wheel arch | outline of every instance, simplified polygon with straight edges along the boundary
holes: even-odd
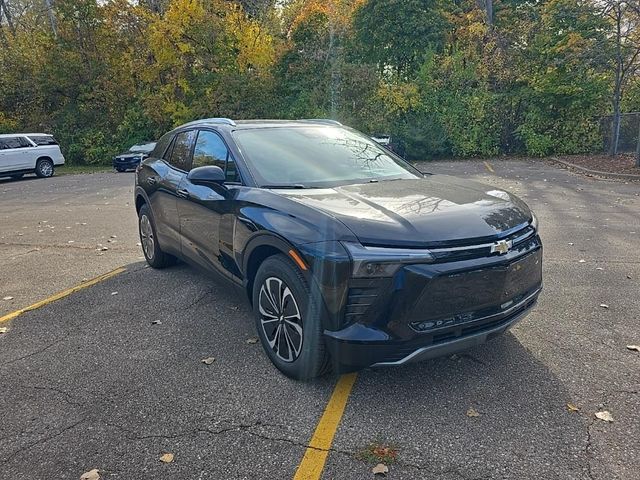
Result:
[[[266,259],[272,256],[282,254],[291,258],[290,251],[297,252],[297,249],[286,240],[274,235],[268,234],[262,234],[252,239],[247,245],[243,255],[242,270],[244,275],[246,292],[250,302],[252,305],[253,299],[252,291],[255,277],[260,266]],[[301,272],[306,275],[307,271]]]

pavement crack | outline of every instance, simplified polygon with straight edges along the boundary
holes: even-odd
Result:
[[[12,459],[21,453],[29,450],[34,447],[48,442],[75,428],[87,420],[83,418],[78,421],[66,427],[54,434],[40,439],[16,450],[8,456],[1,460],[0,463],[6,464]]]
[[[2,364],[2,366],[9,365],[24,359],[29,358],[44,352],[50,348],[64,341],[64,338],[62,338],[50,343],[43,347],[35,351],[25,355],[13,359],[6,362]]]
[[[38,390],[55,392],[61,395],[66,403],[75,406],[79,407],[83,407],[84,405],[74,400],[73,396],[67,392],[63,390],[53,387],[42,386],[32,385],[16,385],[17,388],[22,388]]]
[[[586,460],[586,465],[588,478],[593,480],[594,478],[591,465],[591,459],[592,455],[591,451],[592,447],[592,440],[591,429],[594,424],[595,419],[591,419],[590,423],[587,425],[586,432],[587,437],[586,439],[586,443],[584,451]]]

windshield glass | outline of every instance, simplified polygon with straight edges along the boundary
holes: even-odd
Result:
[[[293,127],[275,127],[237,130],[233,134],[255,178],[261,186],[291,186],[320,187],[387,179],[418,178],[422,176],[419,172],[402,160],[392,156],[389,152],[364,135],[353,130],[342,127],[324,126],[295,126]]]
[[[148,153],[152,151],[155,147],[156,143],[147,143],[145,144],[135,145],[130,148],[129,151],[132,152],[139,152]]]

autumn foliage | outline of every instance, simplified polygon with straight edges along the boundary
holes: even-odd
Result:
[[[12,14],[10,26],[4,18],[0,32],[0,131],[50,131],[58,137],[69,160],[76,163],[103,163],[129,144],[153,139],[174,126],[197,118],[219,116],[235,118],[335,118],[372,134],[389,133],[402,140],[410,158],[523,154],[573,153],[601,149],[600,116],[609,113],[613,76],[610,37],[611,24],[592,2],[569,0],[524,1],[495,0],[492,23],[475,0],[321,0],[257,1],[201,0],[54,0],[52,15],[42,15],[42,0],[5,0]]]

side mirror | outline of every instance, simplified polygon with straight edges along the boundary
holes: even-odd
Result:
[[[219,166],[203,166],[192,169],[188,174],[187,178],[191,183],[200,185],[213,184],[223,184],[226,180],[224,172]]]

